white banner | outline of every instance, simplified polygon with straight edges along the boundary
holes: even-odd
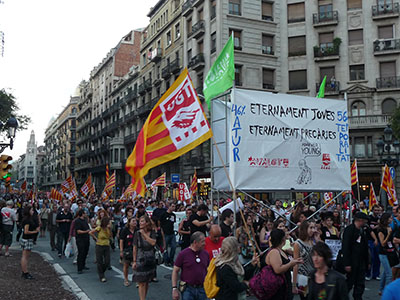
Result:
[[[347,103],[342,100],[332,100],[290,95],[237,89],[232,89],[232,102],[227,104],[229,108],[228,148],[229,152],[229,168],[231,179],[235,188],[245,190],[331,190],[350,190],[350,165],[349,132],[347,109]]]

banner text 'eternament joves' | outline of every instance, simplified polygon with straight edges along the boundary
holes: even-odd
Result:
[[[350,164],[349,142],[347,109],[345,101],[320,99],[282,94],[274,94],[262,92],[234,89],[231,106],[230,145],[230,172],[233,179],[235,188],[249,190],[286,190],[290,189],[303,190],[341,190],[350,188],[349,170]]]

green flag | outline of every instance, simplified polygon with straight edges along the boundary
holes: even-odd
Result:
[[[326,75],[325,75],[321,84],[319,90],[317,97],[318,98],[324,98],[325,89],[326,81]]]
[[[234,56],[234,45],[233,34],[228,41],[212,66],[209,71],[204,82],[203,88],[203,92],[209,111],[211,106],[210,102],[212,98],[224,92],[233,86],[233,81],[235,77]]]

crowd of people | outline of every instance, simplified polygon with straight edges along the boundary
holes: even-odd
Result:
[[[79,199],[73,203],[65,200],[59,202],[48,199],[46,193],[39,193],[36,201],[25,200],[23,195],[6,195],[0,202],[1,216],[0,255],[11,256],[9,248],[13,240],[14,225],[16,225],[16,241],[20,243],[22,250],[21,267],[23,279],[34,279],[29,270],[29,255],[37,240],[49,234],[49,246],[62,260],[65,255],[72,256],[79,275],[89,270],[86,263],[92,238],[94,244],[98,277],[100,282],[106,282],[106,272],[111,268],[110,257],[115,252],[119,254],[124,276],[123,286],[130,286],[129,273],[133,273],[132,281],[136,283],[140,300],[146,299],[150,282],[157,282],[157,266],[161,263],[172,268],[172,299],[195,300],[208,299],[204,284],[210,270],[216,271],[215,299],[244,299],[250,294],[274,293],[269,299],[292,299],[297,294],[303,299],[349,299],[350,290],[354,299],[362,299],[366,280],[380,280],[380,287],[377,296],[383,294],[382,299],[399,299],[400,281],[399,245],[400,241],[400,206],[386,213],[380,205],[374,205],[369,212],[366,203],[361,201],[350,208],[348,203],[335,204],[324,207],[315,198],[292,201],[276,199],[273,203],[247,198],[243,200],[244,207],[236,214],[225,206],[231,199],[220,199],[218,207],[211,207],[210,200],[194,202],[190,205],[173,199],[157,200],[141,198],[124,202],[100,201],[94,197],[88,200]],[[176,212],[185,212],[185,217],[178,223]],[[261,282],[266,282],[264,289],[254,282],[256,277]]]

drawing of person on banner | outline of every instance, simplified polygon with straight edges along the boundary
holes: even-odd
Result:
[[[301,159],[298,164],[301,171],[300,175],[298,176],[297,183],[300,184],[311,184],[312,176],[311,168],[307,166],[305,159]]]

